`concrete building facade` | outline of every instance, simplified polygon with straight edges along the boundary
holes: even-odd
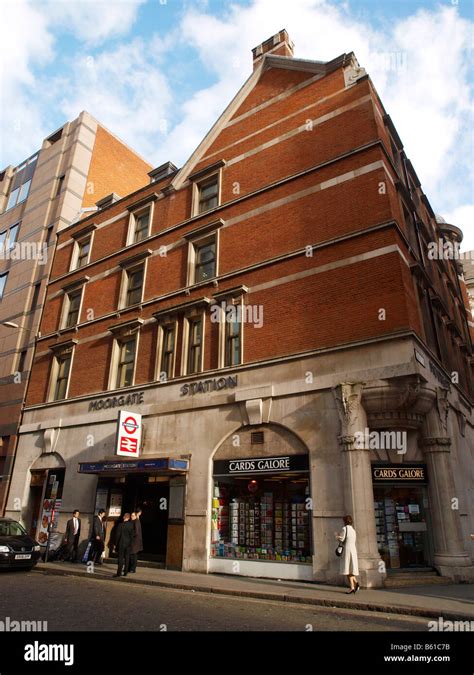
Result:
[[[457,264],[428,256],[429,242],[459,239],[461,231],[438,223],[396,131],[369,78],[351,52],[326,63],[296,59],[285,30],[255,48],[253,73],[180,171],[169,163],[151,172],[151,184],[60,231],[22,425],[7,513],[32,526],[50,495],[60,498],[59,530],[75,507],[88,519],[101,505],[108,511],[108,547],[113,545],[113,526],[121,511],[143,507],[144,557],[187,571],[234,573],[253,576],[334,581],[340,579],[334,536],[347,512],[353,515],[357,536],[361,584],[380,587],[391,570],[433,568],[448,579],[473,579],[473,415],[472,348]],[[141,422],[141,456],[128,459],[116,454],[117,433],[131,432]],[[91,237],[90,254],[81,270],[74,267],[78,239]],[[126,411],[129,420],[118,428],[118,412]],[[72,297],[80,298],[70,323]]]
[[[87,212],[96,209],[95,203],[114,191],[125,194],[146,183],[151,166],[101,125],[88,112],[82,112],[77,119],[67,123],[44,140],[39,151],[16,167],[9,166],[0,173],[0,512],[2,514],[13,463],[16,435],[31,365],[35,338],[45,298],[45,290],[49,275],[57,233]]]

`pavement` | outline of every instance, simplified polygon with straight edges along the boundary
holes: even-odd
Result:
[[[311,582],[286,581],[217,574],[202,574],[144,567],[138,567],[136,573],[115,580],[117,584],[137,584],[228,596],[236,596],[334,608],[340,608],[424,617],[432,619],[443,617],[444,621],[474,621],[474,584],[456,584],[415,586],[408,588],[360,589],[357,594],[346,595],[347,588]],[[99,581],[113,579],[117,565],[106,563],[96,567],[92,573],[81,563],[54,562],[40,563],[35,568],[36,573],[85,577]]]

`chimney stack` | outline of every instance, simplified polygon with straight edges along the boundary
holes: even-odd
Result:
[[[274,55],[283,56],[291,58],[293,57],[294,45],[290,39],[286,30],[283,29],[253,49],[252,48],[253,60],[253,69],[255,70],[260,64],[265,54],[270,53]]]

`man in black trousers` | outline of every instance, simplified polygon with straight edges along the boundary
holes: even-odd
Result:
[[[100,509],[95,517],[94,515],[92,528],[91,539],[92,544],[89,559],[98,565],[102,564],[101,557],[105,547],[105,525],[104,521],[105,517],[105,509]]]
[[[64,542],[67,551],[65,559],[75,563],[77,560],[77,553],[81,529],[81,523],[79,510],[73,510],[72,518],[67,521]]]
[[[130,513],[125,513],[123,517],[123,522],[118,525],[116,534],[115,547],[118,552],[118,565],[115,577],[126,576],[127,576],[130,563],[130,553],[134,535],[134,526],[130,519]]]
[[[134,528],[134,536],[132,545],[131,549],[130,560],[130,573],[136,573],[138,553],[143,550],[143,545],[142,532],[140,518],[142,512],[139,507],[136,511],[131,514],[132,521]]]

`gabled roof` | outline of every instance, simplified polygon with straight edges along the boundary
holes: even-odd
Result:
[[[319,74],[323,77],[339,68],[358,63],[352,51],[341,55],[331,61],[327,62],[293,58],[271,54],[265,54],[259,65],[246,81],[189,158],[173,179],[172,183],[173,189],[180,189],[192,173],[196,166],[222,130],[257,84],[264,73],[270,69],[274,68],[305,72],[315,75]]]

